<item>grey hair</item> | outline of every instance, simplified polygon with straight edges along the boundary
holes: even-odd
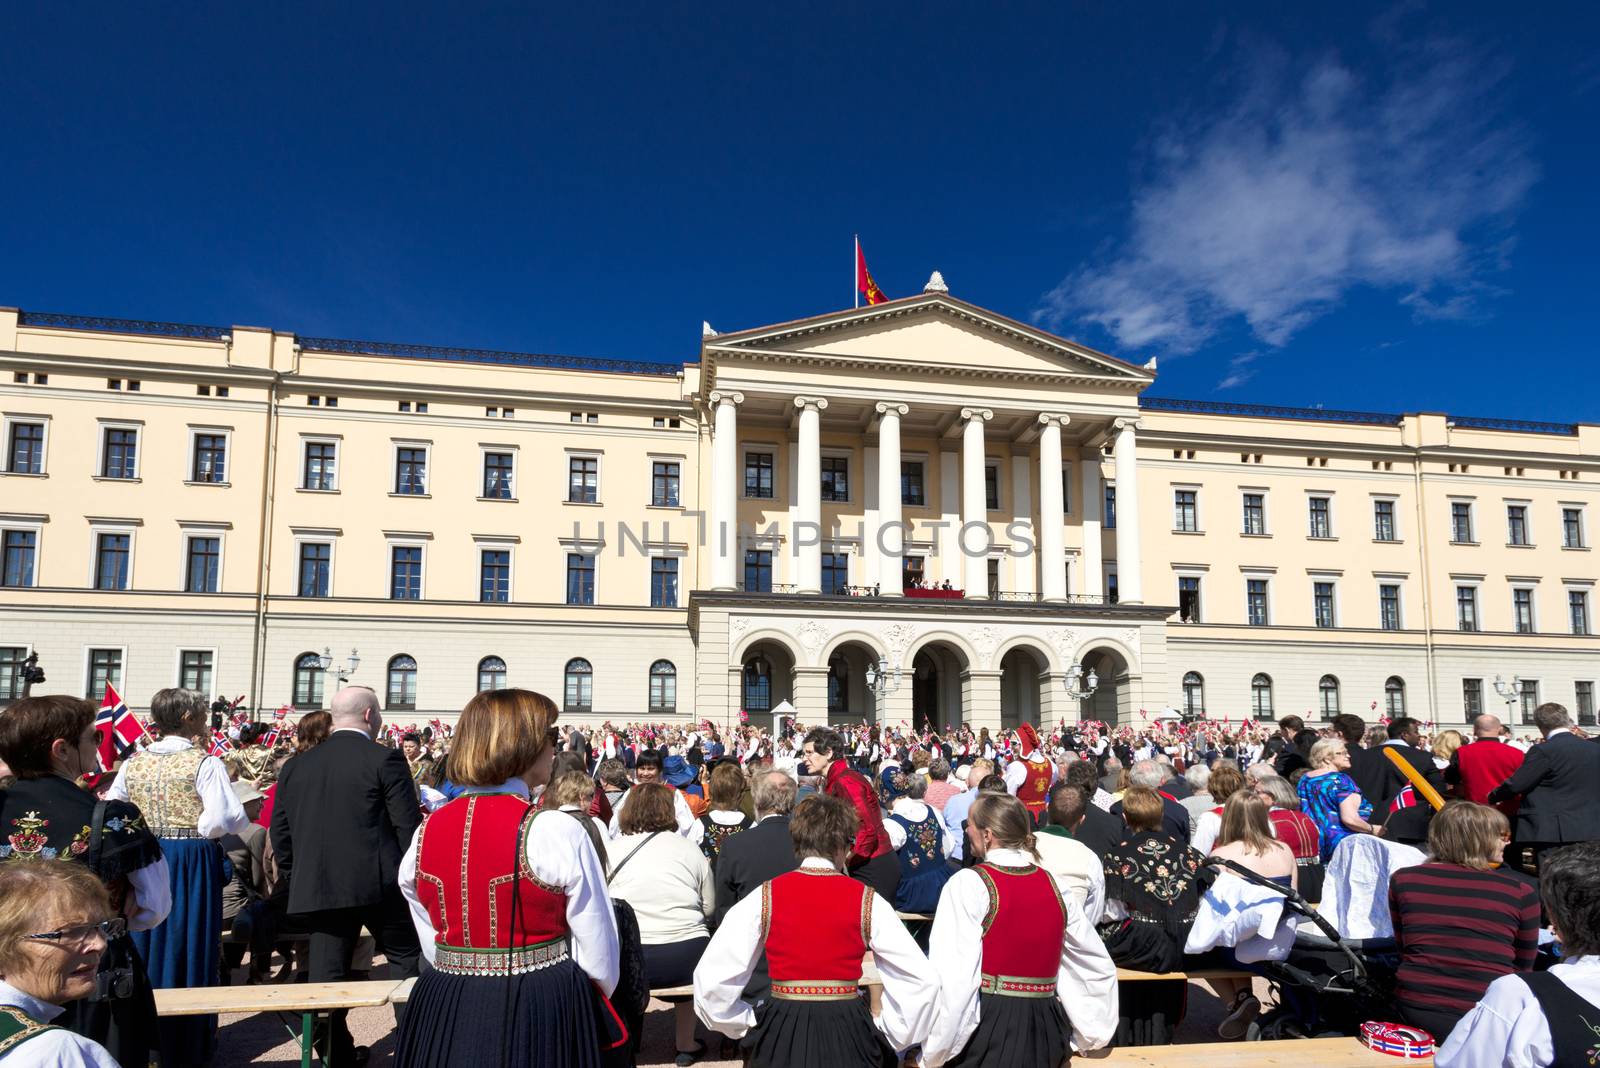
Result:
[[[1206,790],[1211,773],[1210,768],[1204,764],[1195,764],[1187,769],[1184,775],[1185,780],[1194,790],[1202,792]]]
[[[1258,783],[1258,788],[1270,796],[1271,805],[1290,810],[1300,810],[1301,802],[1295,789],[1285,778],[1274,774],[1261,777]]]
[[[932,779],[941,781],[947,780],[951,772],[951,768],[949,762],[941,757],[932,760],[928,767],[928,774]]]
[[[1572,727],[1572,721],[1567,709],[1561,704],[1554,702],[1548,702],[1538,706],[1534,711],[1533,715],[1534,725],[1544,734],[1548,734],[1554,730]]]
[[[756,776],[752,784],[752,794],[755,807],[759,815],[785,815],[791,812],[796,802],[798,784],[788,773],[780,770],[774,770]]]
[[[1158,761],[1151,759],[1137,760],[1130,769],[1129,778],[1131,785],[1147,787],[1154,790],[1164,783],[1168,779],[1167,769]]]
[[[151,698],[151,720],[164,737],[177,734],[192,717],[199,717],[203,724],[209,712],[210,703],[205,695],[195,690],[176,688],[164,688],[156,692]]]
[[[929,780],[924,776],[914,773],[906,777],[905,795],[914,800],[920,800],[925,796]]]
[[[1112,755],[1107,757],[1104,763],[1104,768],[1107,773],[1120,770],[1123,765],[1118,757]]]

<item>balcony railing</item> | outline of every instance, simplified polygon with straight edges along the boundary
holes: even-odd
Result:
[[[908,588],[899,596],[886,596],[879,586],[850,585],[813,595],[820,599],[839,600],[877,599],[882,601],[903,602],[955,601],[979,603],[1018,603],[1033,604],[1046,603],[1042,595],[1034,592],[1002,591],[987,598],[967,598],[962,590],[931,588]],[[1071,594],[1064,598],[1050,603],[1082,605],[1109,605],[1118,603],[1101,595]],[[797,585],[774,583],[767,588],[752,590],[741,584],[737,588],[739,593],[792,595],[798,592]]]

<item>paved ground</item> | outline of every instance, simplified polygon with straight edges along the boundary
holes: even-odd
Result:
[[[234,1068],[255,1064],[299,1062],[299,1046],[276,1017],[267,1013],[246,1016],[234,1015],[222,1017],[216,1068]],[[352,1011],[349,1021],[357,1042],[372,1046],[372,1066],[393,1064],[394,1032],[392,1010],[387,1007]],[[672,1008],[663,1002],[653,1002],[645,1023],[643,1044],[639,1065],[643,1068],[674,1065]],[[1178,1042],[1216,1041],[1215,1029],[1223,1014],[1220,1003],[1205,983],[1191,983],[1188,1014],[1178,1034]],[[708,1043],[709,1055],[699,1063],[707,1068],[738,1068],[737,1060],[718,1060],[716,1038],[707,1039],[703,1032],[701,1038]],[[373,971],[372,978],[385,978],[385,970],[381,963]],[[1257,980],[1258,993],[1265,997],[1265,983]],[[235,974],[242,982],[242,973]]]

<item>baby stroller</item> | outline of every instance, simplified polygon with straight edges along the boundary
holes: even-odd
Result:
[[[1293,947],[1287,959],[1260,964],[1262,974],[1272,983],[1279,1005],[1253,1022],[1246,1035],[1248,1040],[1356,1036],[1363,1021],[1392,1018],[1391,988],[1399,954],[1394,939],[1346,939],[1295,890],[1274,882],[1234,862],[1208,857],[1205,864],[1224,868],[1246,880],[1284,895],[1286,912],[1300,920]]]

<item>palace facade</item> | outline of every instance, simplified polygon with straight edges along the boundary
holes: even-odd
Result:
[[[1599,668],[1592,522],[1600,488],[1600,426],[1410,414],[1270,408],[1150,398],[1156,363],[1131,364],[951,297],[937,277],[918,296],[730,334],[705,330],[697,361],[666,365],[301,337],[273,329],[134,322],[0,309],[0,540],[0,702],[15,697],[20,660],[36,650],[49,679],[35,691],[101,695],[108,680],[137,708],[159,687],[182,684],[270,709],[319,707],[342,678],[377,689],[393,722],[449,718],[474,690],[516,684],[551,693],[574,721],[759,717],[788,700],[804,720],[1001,724],[1087,718],[1135,724],[1168,707],[1217,719],[1407,715],[1456,725],[1485,710],[1523,722],[1537,702],[1559,700],[1592,725]]]

